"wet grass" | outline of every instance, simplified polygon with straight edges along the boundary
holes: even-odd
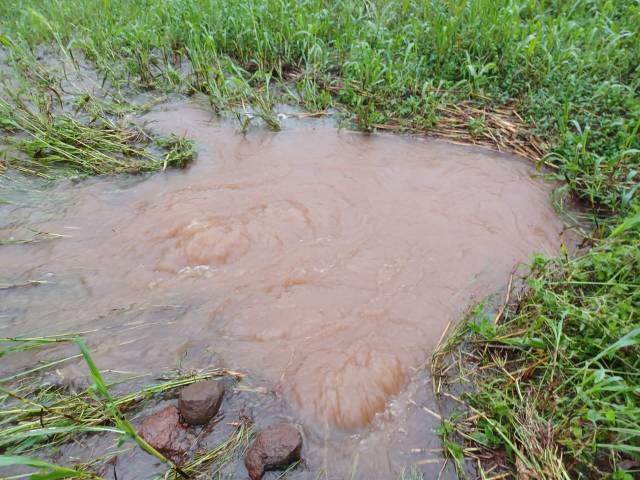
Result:
[[[40,473],[30,478],[102,478],[101,473],[118,454],[123,453],[121,446],[128,440],[133,441],[142,450],[166,465],[165,478],[200,478],[220,471],[228,463],[237,459],[246,450],[253,434],[252,424],[246,419],[239,420],[234,431],[226,441],[199,453],[189,462],[178,466],[143,440],[126,416],[133,413],[146,403],[191,383],[224,375],[222,370],[205,371],[188,375],[173,375],[153,384],[116,396],[112,395],[110,389],[117,384],[120,388],[140,377],[122,379],[109,383],[105,380],[84,343],[75,333],[45,337],[0,338],[2,346],[0,357],[28,350],[45,347],[54,343],[77,342],[81,354],[58,359],[28,370],[0,379],[0,467],[30,467]],[[38,459],[37,455],[50,455],[52,450],[71,441],[82,442],[88,436],[110,434],[121,438],[116,442],[117,448],[108,450],[102,456],[71,465],[51,463]],[[83,357],[93,384],[74,394],[66,386],[43,382],[42,374],[53,370],[57,365]]]
[[[57,175],[74,176],[92,175],[131,174],[162,170],[168,167],[184,167],[195,154],[193,142],[183,138],[175,137],[153,139],[138,128],[117,125],[106,116],[86,124],[71,116],[63,113],[57,114],[34,113],[21,101],[10,103],[0,99],[0,115],[5,130],[17,133],[16,137],[7,139],[7,144],[21,154],[6,156],[3,162],[9,167],[21,172],[51,178]],[[161,156],[149,149],[153,145],[166,152]]]
[[[449,453],[461,468],[464,455],[481,460],[481,468],[500,473],[512,467],[521,478],[602,478],[631,479],[640,474],[640,323],[638,317],[640,302],[640,232],[632,230],[631,222],[586,254],[576,258],[537,259],[523,289],[514,295],[511,304],[498,316],[479,309],[464,322],[434,356],[433,370],[437,391],[450,396],[452,392],[461,391],[462,413],[446,421],[441,428]]]
[[[443,423],[444,446],[464,474],[465,458],[473,462],[482,478],[504,475],[525,478],[634,478],[640,469],[638,357],[640,171],[640,4],[635,0],[600,1],[466,0],[336,2],[330,6],[319,0],[208,1],[28,0],[0,4],[5,84],[0,123],[21,156],[16,160],[0,160],[0,172],[10,167],[48,176],[60,171],[88,174],[156,170],[186,162],[194,146],[174,137],[155,144],[166,151],[162,157],[148,148],[152,142],[123,120],[128,107],[122,92],[205,93],[216,112],[232,112],[243,131],[257,118],[274,131],[280,128],[274,105],[293,102],[312,113],[334,112],[359,129],[423,132],[515,152],[547,166],[551,175],[566,182],[565,192],[580,203],[592,223],[579,256],[536,260],[525,291],[513,296],[499,316],[462,323],[434,357],[435,390],[460,400],[462,410]],[[61,61],[78,66],[84,58],[113,93],[104,97],[85,96],[80,88],[72,99],[62,88],[67,74],[53,71],[38,52],[53,45]]]
[[[181,467],[182,474],[190,478],[213,478],[220,475],[222,468],[229,463],[242,457],[246,452],[250,443],[253,439],[253,429],[251,423],[242,418],[237,424],[235,433],[226,441],[205,452],[198,455],[192,460]]]

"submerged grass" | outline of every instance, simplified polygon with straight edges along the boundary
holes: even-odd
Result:
[[[253,434],[252,423],[242,418],[227,440],[197,455],[188,463],[178,466],[146,442],[126,417],[144,402],[191,383],[225,374],[224,370],[213,370],[185,376],[176,376],[126,394],[112,396],[109,385],[95,364],[84,342],[75,334],[40,337],[0,338],[4,348],[0,353],[4,355],[42,347],[54,343],[76,341],[82,354],[53,361],[35,368],[0,379],[0,453],[0,467],[27,466],[39,471],[30,478],[102,478],[98,473],[119,451],[109,451],[101,458],[70,466],[52,464],[34,457],[39,454],[49,454],[52,448],[73,441],[81,440],[88,435],[113,434],[122,437],[118,444],[130,438],[144,451],[167,465],[166,478],[203,478],[220,471],[226,464],[235,459],[245,451]],[[63,362],[75,359],[81,356],[85,359],[93,384],[79,393],[72,393],[62,386],[42,384],[42,373]],[[117,382],[122,386],[132,379]]]
[[[17,238],[13,237],[9,238],[0,238],[0,246],[5,245],[18,245],[25,244],[38,243],[43,241],[64,238],[64,235],[56,234],[48,232],[44,232],[31,230],[33,235],[29,238]]]
[[[29,173],[49,177],[62,173],[66,175],[101,175],[125,173],[138,173],[161,170],[171,167],[183,167],[195,154],[193,142],[181,137],[174,136],[156,140],[155,144],[167,152],[160,157],[148,149],[153,143],[151,138],[141,130],[137,128],[119,126],[105,116],[87,125],[67,114],[46,115],[40,112],[34,114],[23,102],[9,103],[0,99],[0,118],[5,129],[20,134],[7,142],[22,155],[12,155],[4,160],[8,166],[25,173]]]
[[[236,460],[243,455],[247,450],[254,433],[252,424],[245,419],[241,419],[237,424],[235,432],[228,440],[209,450],[198,455],[191,461],[181,466],[182,475],[185,475],[190,478],[213,478],[220,475],[222,468],[230,462]],[[176,471],[176,467],[172,467],[170,471]]]
[[[589,212],[594,228],[580,256],[536,260],[526,290],[490,320],[467,321],[452,333],[434,357],[435,390],[460,401],[463,411],[442,422],[444,445],[464,476],[466,458],[475,461],[481,478],[609,478],[624,480],[640,475],[638,352],[640,181],[640,3],[636,0],[571,1],[503,0],[404,0],[395,2],[346,0],[329,5],[321,0],[157,0],[27,0],[0,3],[3,31],[0,35],[7,66],[0,75],[18,76],[33,100],[16,110],[16,95],[3,95],[0,123],[6,131],[14,129],[14,147],[22,152],[20,160],[0,160],[0,172],[9,166],[48,176],[61,167],[86,174],[155,170],[185,163],[194,146],[172,137],[157,144],[168,151],[163,158],[149,157],[147,140],[114,120],[122,110],[121,90],[205,93],[216,112],[232,111],[245,131],[256,116],[272,129],[280,128],[274,106],[279,102],[295,102],[313,113],[335,111],[361,129],[424,132],[513,151],[544,165]],[[52,105],[62,104],[64,75],[55,74],[37,54],[42,46],[54,45],[63,61],[77,66],[81,57],[92,63],[119,101],[95,100],[98,116],[86,112],[85,100],[74,102],[85,114],[79,116]],[[460,400],[455,394],[473,386]]]

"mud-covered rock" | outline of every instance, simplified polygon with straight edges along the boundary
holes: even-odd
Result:
[[[186,453],[192,445],[195,437],[187,431],[186,427],[180,420],[180,415],[178,410],[173,404],[146,418],[143,422],[140,428],[139,433],[142,438],[153,447],[175,462],[180,463],[184,458]]]
[[[222,402],[225,391],[224,387],[220,382],[211,380],[194,383],[182,389],[179,398],[179,410],[184,420],[188,423],[194,425],[199,425],[207,423],[210,419],[214,417],[218,411]]]
[[[301,435],[297,428],[289,424],[280,424],[269,427],[259,434],[252,446],[245,457],[245,464],[251,480],[260,480],[266,471],[284,469],[296,461],[300,460],[300,454],[303,440]]]

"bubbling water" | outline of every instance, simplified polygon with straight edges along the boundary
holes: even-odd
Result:
[[[66,234],[63,240],[0,249],[0,261],[10,281],[49,277],[48,287],[4,294],[5,311],[19,312],[2,327],[9,333],[78,330],[119,325],[118,309],[180,306],[173,321],[151,324],[129,341],[126,332],[113,329],[98,353],[103,365],[113,368],[134,364],[151,368],[175,364],[186,347],[208,349],[229,367],[249,371],[276,386],[293,402],[306,424],[357,432],[371,423],[406,386],[413,368],[425,362],[449,322],[457,320],[472,302],[490,294],[506,282],[514,266],[538,251],[555,252],[562,226],[548,202],[549,188],[531,177],[530,166],[513,157],[436,141],[396,136],[338,132],[331,125],[309,122],[277,134],[257,130],[244,137],[197,106],[179,104],[146,117],[159,131],[185,133],[199,143],[199,157],[189,169],[152,176],[136,183],[99,179],[72,187],[71,199],[57,216],[36,226],[40,230]]]

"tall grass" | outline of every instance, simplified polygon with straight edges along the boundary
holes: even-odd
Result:
[[[640,107],[640,49],[638,39],[640,7],[635,0],[556,2],[527,0],[403,1],[338,2],[330,8],[321,0],[178,1],[26,0],[19,7],[6,1],[0,8],[5,37],[15,45],[55,44],[66,52],[81,52],[117,84],[136,84],[142,88],[197,89],[228,101],[233,83],[248,83],[257,88],[267,77],[282,81],[296,79],[307,104],[323,108],[331,97],[365,130],[380,125],[422,130],[433,129],[448,112],[440,107],[470,100],[489,114],[498,107],[513,107],[537,136],[552,143],[546,153],[576,194],[593,207],[617,211],[627,209],[638,190]],[[463,121],[476,134],[479,118]],[[259,95],[247,101],[257,107],[266,97]],[[180,69],[188,61],[192,71]]]

